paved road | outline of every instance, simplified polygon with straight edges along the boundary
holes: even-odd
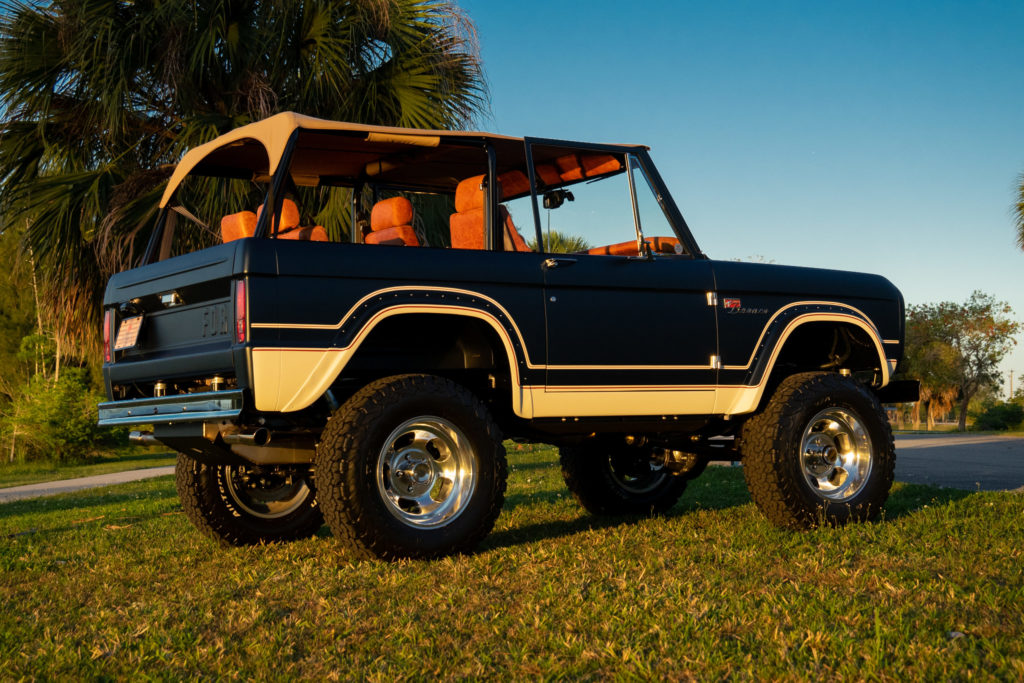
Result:
[[[40,497],[129,482],[173,474],[175,466],[164,466],[72,479],[34,484],[0,489],[0,504],[17,500]]]
[[[895,480],[908,482],[972,490],[1012,490],[1024,487],[1024,438],[1012,437],[969,435],[916,435],[896,437],[897,460]]]
[[[906,482],[972,490],[1011,490],[1024,488],[1024,438],[1016,437],[965,435],[915,435],[898,437],[896,441],[897,457],[896,480]],[[123,483],[173,474],[174,466],[167,466],[0,489],[0,503]]]

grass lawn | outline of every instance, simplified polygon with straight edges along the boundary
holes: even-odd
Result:
[[[586,516],[565,491],[552,448],[510,449],[512,470],[505,510],[478,554],[432,562],[353,562],[327,535],[288,545],[222,550],[199,536],[182,516],[170,477],[0,507],[0,654],[4,678],[178,678],[361,679],[489,678],[852,679],[1023,679],[1024,665],[1024,495],[958,491],[896,484],[883,522],[797,534],[770,527],[749,501],[739,469],[712,467],[694,483],[668,517],[606,521]]]
[[[174,464],[176,455],[163,449],[132,446],[125,446],[112,451],[106,456],[91,462],[75,465],[61,465],[45,462],[11,463],[0,464],[0,488],[97,475]]]

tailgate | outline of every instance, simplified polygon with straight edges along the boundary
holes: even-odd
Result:
[[[163,261],[115,275],[107,286],[103,309],[108,316],[112,359],[103,365],[108,397],[115,399],[128,399],[236,388],[248,384],[244,345],[235,338],[236,284],[242,280],[240,245],[236,241]],[[141,322],[136,340],[122,334],[120,342],[131,345],[119,350],[113,348],[126,321],[140,317]]]

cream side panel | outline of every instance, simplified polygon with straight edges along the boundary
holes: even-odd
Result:
[[[718,414],[731,415],[750,413],[756,409],[763,389],[763,385],[756,386],[719,386],[715,409]]]
[[[311,404],[325,392],[351,355],[348,351],[332,349],[289,349],[259,348],[253,350],[253,369],[256,405],[256,410],[288,412],[301,409]]]
[[[295,351],[282,351],[281,404],[279,411],[288,412],[300,410],[312,404],[326,392],[353,354],[352,350],[342,350],[332,349],[319,352]]]
[[[452,306],[417,306],[400,306],[379,312],[357,335],[350,346],[343,349],[312,349],[258,348],[253,350],[253,369],[257,410],[288,412],[300,410],[312,404],[330,387],[374,327],[386,318],[408,312],[464,315],[485,321],[499,334],[508,355],[512,380],[512,407],[517,416],[528,419],[533,417],[531,402],[532,398],[521,386],[517,370],[514,349],[506,331],[492,315],[475,309]]]
[[[251,353],[255,404],[256,411],[277,411],[281,371],[281,353],[276,349],[254,348]]]
[[[533,417],[584,417],[617,416],[707,414],[715,407],[715,388],[704,388],[691,390],[647,388],[625,388],[621,389],[605,388],[596,390],[585,387],[556,387],[533,386],[525,387],[532,397]]]

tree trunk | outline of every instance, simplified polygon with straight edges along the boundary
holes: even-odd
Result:
[[[965,395],[960,402],[958,424],[958,431],[962,432],[966,432],[966,421],[970,396]]]
[[[913,429],[916,431],[920,429],[920,401],[913,403],[912,414]]]

